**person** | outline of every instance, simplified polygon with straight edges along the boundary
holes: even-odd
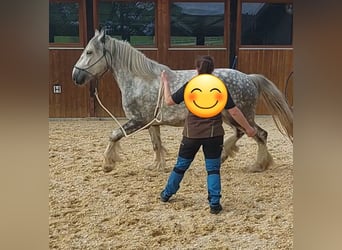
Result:
[[[207,173],[207,180],[208,200],[210,208],[210,213],[215,214],[219,213],[223,209],[220,203],[221,193],[221,181],[220,176],[221,154],[223,144],[224,130],[222,124],[222,118],[221,113],[213,117],[207,118],[201,118],[188,111],[183,131],[183,137],[179,148],[177,160],[170,174],[164,190],[160,194],[161,201],[166,202],[178,191],[181,182],[185,173],[189,167],[201,146],[205,157],[205,165]],[[246,133],[250,138],[256,135],[256,129],[251,126],[240,110],[235,104],[228,91],[228,100],[225,108],[234,119],[244,128]],[[161,72],[161,79],[164,86],[164,96],[165,102],[168,106],[182,103],[184,100],[184,91],[188,82],[171,95],[169,83],[165,72]],[[214,62],[212,57],[208,56],[202,56],[197,59],[196,64],[197,74],[211,74],[214,70]]]

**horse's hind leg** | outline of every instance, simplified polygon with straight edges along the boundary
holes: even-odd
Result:
[[[235,127],[232,128],[236,131],[235,132],[234,135],[225,140],[224,143],[222,152],[221,157],[221,163],[222,163],[229,157],[233,157],[235,154],[239,149],[236,143],[244,134],[244,132],[240,130]]]
[[[272,163],[273,165],[273,159],[267,148],[266,143],[267,145],[267,135],[268,135],[267,131],[263,130],[263,129],[256,125],[257,130],[257,134],[252,138],[257,142],[258,146],[257,159],[255,163],[250,167],[250,171],[253,172],[260,172],[265,171]]]
[[[149,132],[151,139],[153,147],[153,149],[155,153],[153,164],[150,165],[149,168],[155,168],[159,169],[164,170],[166,165],[165,158],[166,149],[162,146],[161,138],[160,133],[160,126],[150,126],[149,128]]]
[[[255,125],[257,129],[257,134],[252,138],[257,142],[258,148],[257,157],[256,162],[248,169],[252,172],[260,172],[264,171],[273,163],[273,159],[270,153],[269,153],[266,145],[267,141],[267,132],[261,128],[259,126]],[[236,143],[244,134],[244,132],[233,125],[232,124],[235,134],[224,141],[224,144],[221,156],[221,160],[222,164],[228,157],[233,157],[239,149]],[[230,124],[235,123],[230,121]]]
[[[239,148],[236,144],[236,143],[244,134],[244,132],[240,129],[238,129],[238,125],[228,112],[229,111],[225,111],[223,112],[222,113],[222,118],[224,122],[225,123],[231,127],[234,131],[234,135],[230,137],[224,141],[223,149],[221,155],[221,163],[222,163],[229,157],[233,157],[238,152]]]

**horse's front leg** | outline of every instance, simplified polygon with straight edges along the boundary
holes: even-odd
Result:
[[[125,136],[125,135],[122,129],[118,128],[119,129],[114,130],[111,135],[109,139],[109,143],[104,153],[103,171],[108,172],[112,171],[117,161],[121,161],[118,152],[120,148],[119,141],[121,138]],[[145,125],[147,123],[132,119],[126,123],[121,127],[126,131],[124,132],[128,135],[136,131]]]
[[[149,128],[149,132],[151,139],[153,147],[153,149],[155,153],[155,155],[153,163],[148,167],[151,169],[158,169],[165,170],[166,164],[165,160],[165,156],[166,150],[162,145],[160,134],[160,126],[150,126]]]

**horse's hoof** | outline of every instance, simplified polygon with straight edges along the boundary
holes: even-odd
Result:
[[[147,170],[153,170],[157,167],[156,166],[155,164],[148,164],[150,165],[146,165],[145,168]]]
[[[263,172],[268,168],[263,166],[262,166],[258,164],[254,164],[250,167],[249,168],[249,172],[255,173],[259,172]]]
[[[146,169],[149,170],[155,170],[163,172],[168,172],[164,170],[166,169],[166,164],[161,162],[153,162],[155,163],[146,166]]]
[[[114,166],[113,164],[104,164],[103,167],[103,171],[106,173],[111,172],[113,170]]]
[[[163,167],[161,171],[165,173],[169,173],[170,171],[170,169],[169,169],[165,167],[164,168]]]
[[[225,162],[225,160],[229,157],[226,155],[222,155],[221,158],[221,164]]]

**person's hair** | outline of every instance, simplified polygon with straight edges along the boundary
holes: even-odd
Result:
[[[212,57],[207,55],[205,56],[200,56],[196,61],[196,67],[198,71],[198,74],[211,74],[214,70],[214,61]]]

